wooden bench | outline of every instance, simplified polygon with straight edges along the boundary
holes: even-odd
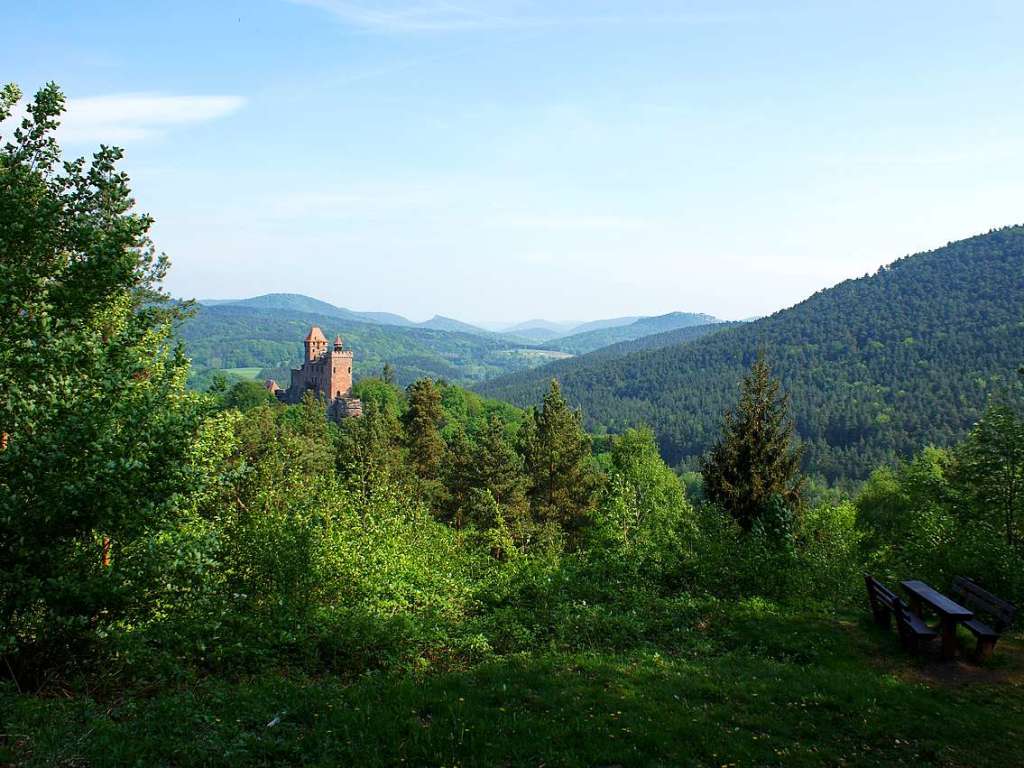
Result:
[[[891,618],[895,615],[898,632],[902,643],[908,650],[916,653],[920,648],[922,642],[934,639],[938,633],[928,627],[920,617],[914,614],[898,596],[869,574],[864,574],[868,597],[874,620],[878,625],[888,628],[891,623]]]
[[[1016,614],[1016,606],[998,597],[984,589],[967,577],[958,576],[953,579],[952,591],[957,600],[978,614],[984,614],[990,623],[986,623],[977,616],[962,623],[977,639],[975,655],[978,660],[985,660],[990,656],[1000,636],[1012,623]]]
[[[900,599],[896,597],[892,605],[892,612],[895,617],[897,627],[902,644],[913,653],[919,652],[922,641],[929,641],[934,639],[938,636],[938,632],[930,628],[921,617],[912,612],[908,606]]]
[[[875,623],[883,627],[889,628],[894,604],[900,598],[879,581],[869,574],[865,573],[864,577],[870,606]]]

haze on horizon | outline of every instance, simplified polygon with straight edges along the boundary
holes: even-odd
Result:
[[[565,320],[689,311],[733,319],[765,314],[902,256],[1024,219],[1024,50],[1019,44],[1024,6],[1011,2],[861,3],[854,9],[794,2],[766,3],[438,0],[259,0],[210,4],[184,0],[171,7],[115,1],[93,4],[88,15],[66,0],[41,13],[29,3],[4,10],[11,34],[0,52],[0,71],[30,94],[48,79],[60,83],[71,101],[61,138],[69,154],[87,153],[101,142],[122,145],[140,208],[156,216],[155,241],[174,263],[166,287],[177,296],[235,299],[270,292],[302,293],[357,310],[391,311],[420,321],[437,313],[469,321]]]

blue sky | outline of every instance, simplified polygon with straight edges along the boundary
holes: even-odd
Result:
[[[167,287],[178,296],[239,297],[274,291],[303,292],[353,309],[397,311],[421,320],[437,312],[470,320],[577,319],[686,310],[736,318],[767,313],[906,254],[1024,219],[1024,4],[1017,2],[812,3],[808,2],[533,2],[510,0],[249,0],[238,2],[26,2],[6,7],[0,78],[32,91],[51,78],[62,85],[71,102],[62,138],[69,155],[86,153],[100,141],[122,145],[140,207],[156,216],[155,241],[174,263]]]

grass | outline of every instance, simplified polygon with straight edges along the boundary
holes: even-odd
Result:
[[[1018,764],[1024,736],[1024,649],[1018,639],[1004,639],[987,667],[916,660],[905,656],[894,637],[857,616],[841,617],[784,611],[754,600],[731,611],[698,618],[668,639],[624,649],[550,650],[496,657],[470,668],[437,673],[372,673],[351,680],[273,674],[240,681],[208,679],[155,691],[142,689],[119,696],[18,696],[8,687],[0,695],[3,718],[0,763],[55,766],[343,765],[534,766],[730,765],[745,766],[893,765],[1004,766]]]
[[[255,380],[258,378],[262,368],[258,367],[242,367],[238,368],[233,368],[221,369],[226,373],[235,375],[246,380]]]

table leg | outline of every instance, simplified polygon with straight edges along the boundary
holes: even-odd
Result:
[[[941,622],[942,644],[941,655],[943,660],[950,660],[955,659],[957,647],[957,635],[956,630],[958,622],[950,617],[942,617]]]

